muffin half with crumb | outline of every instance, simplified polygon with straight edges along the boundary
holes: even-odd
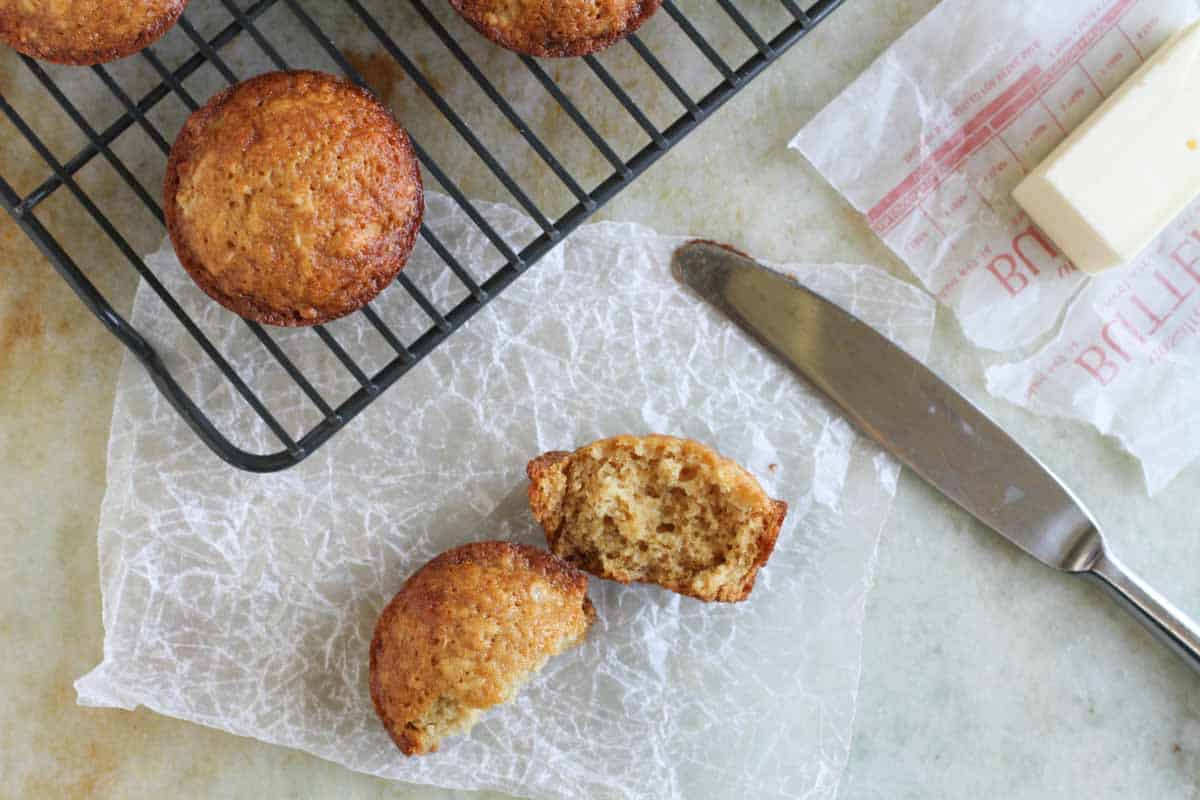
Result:
[[[376,710],[390,736],[402,752],[409,756],[434,752],[445,737],[470,730],[484,710],[511,700],[522,686],[554,656],[582,643],[596,614],[586,595],[587,577],[564,561],[539,548],[499,541],[467,544],[440,554],[412,575],[379,617],[370,649],[370,692]]]
[[[394,280],[407,262],[422,220],[424,205],[420,172],[411,141],[384,106],[368,92],[343,79],[318,71],[265,73],[219,93],[188,119],[171,149],[164,189],[165,215],[170,236],[181,263],[202,290],[231,311],[258,322],[282,326],[316,325],[341,317],[366,305]]]
[[[537,57],[566,57],[587,55],[603,49],[636,30],[658,10],[661,0],[450,0],[452,6],[474,27],[491,40],[513,51]]]
[[[705,601],[739,602],[750,596],[758,571],[770,557],[788,508],[785,502],[771,499],[752,475],[736,463],[693,440],[651,434],[645,437],[621,436],[594,442],[573,452],[547,452],[528,464],[530,506],[554,553],[591,574],[623,583],[647,582]]]
[[[39,60],[72,65],[91,65],[113,61],[136,53],[158,40],[175,24],[184,11],[188,0],[123,0],[119,3],[108,0],[0,0],[0,39],[22,53]]]

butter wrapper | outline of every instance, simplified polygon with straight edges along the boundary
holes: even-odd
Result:
[[[983,354],[990,392],[1041,414],[1076,419],[1114,437],[1142,463],[1147,489],[1154,494],[1200,454],[1200,417],[1191,376],[1200,365],[1200,267],[1200,203],[1190,207],[1132,265],[1094,277],[1080,273],[1011,198],[1015,186],[1167,39],[1198,16],[1196,0],[1096,0],[1080,3],[1015,2],[983,6],[964,0],[946,0],[903,36],[796,136],[792,143],[865,216],[868,223],[941,303],[954,311],[969,341],[1005,355]]]

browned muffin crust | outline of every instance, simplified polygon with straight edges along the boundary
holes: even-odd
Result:
[[[419,168],[409,137],[373,95],[345,80],[321,72],[301,71],[262,74],[219,93],[188,119],[172,147],[164,187],[164,207],[168,230],[180,261],[197,284],[215,300],[241,316],[274,326],[317,325],[353,312],[371,301],[398,276],[412,251],[425,209]]]
[[[370,649],[370,692],[376,711],[394,742],[406,756],[435,752],[442,737],[468,729],[483,710],[512,699],[519,687],[552,656],[581,643],[596,614],[586,595],[587,577],[564,561],[539,548],[501,541],[466,544],[440,554],[412,575],[380,615]]]
[[[528,463],[530,507],[554,553],[591,574],[623,583],[651,583],[703,601],[738,602],[750,596],[758,573],[772,553],[787,512],[787,503],[770,498],[752,475],[736,463],[694,440],[654,435],[642,437],[620,436],[594,442],[571,453],[553,450]]]
[[[108,62],[136,53],[161,38],[176,22],[184,11],[188,0],[124,0],[120,3],[101,0],[60,0],[37,2],[26,0],[0,0],[0,39],[18,51],[39,60],[72,65],[90,65]]]
[[[450,0],[452,6],[474,27],[491,40],[513,51],[537,57],[570,57],[587,55],[603,49],[636,30],[658,10],[662,0]]]

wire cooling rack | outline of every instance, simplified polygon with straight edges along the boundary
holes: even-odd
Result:
[[[211,449],[235,467],[262,472],[286,469],[310,455],[519,276],[839,6],[843,0],[663,1],[662,9],[641,31],[601,54],[570,60],[537,60],[507,53],[475,34],[443,2],[384,0],[195,0],[168,37],[135,57],[89,69],[56,67],[21,58],[40,88],[31,102],[0,82],[0,112],[20,138],[0,139],[0,202],[87,306],[140,360],[167,399]],[[477,275],[425,224],[421,237],[439,258],[462,298],[446,309],[404,273],[388,292],[404,292],[425,320],[411,336],[401,332],[372,305],[359,312],[389,346],[390,360],[377,368],[360,362],[359,354],[325,325],[310,332],[354,381],[346,397],[334,397],[279,344],[281,332],[231,317],[226,324],[246,326],[312,406],[314,423],[291,431],[264,402],[254,374],[242,374],[143,258],[149,236],[163,236],[159,185],[172,138],[185,117],[217,90],[266,69],[330,68],[383,95],[413,137],[428,187],[446,194],[502,258],[491,274]],[[239,446],[206,405],[206,397],[187,392],[167,353],[162,353],[121,312],[109,289],[112,276],[91,274],[89,248],[63,244],[79,226],[99,230],[121,268],[132,268],[161,301],[163,313],[185,329],[218,375],[279,444],[255,453]],[[509,203],[529,216],[541,232],[530,242],[508,242],[479,209],[481,197]],[[114,173],[127,194],[96,190],[86,177],[99,165]],[[41,212],[62,196],[53,215]],[[131,207],[151,221],[139,225]]]

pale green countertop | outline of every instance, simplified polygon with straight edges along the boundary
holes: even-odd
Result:
[[[864,670],[850,763],[842,782],[841,798],[1200,798],[1200,680],[1151,642],[1093,588],[1032,563],[906,473],[884,535],[865,633]],[[72,681],[100,661],[102,636],[95,530],[105,483],[105,451],[120,350],[6,215],[0,219],[0,638],[0,797],[341,797],[449,797],[448,793],[378,781],[301,754],[155,715],[77,707]],[[731,241],[767,259],[864,262],[906,274],[854,212],[785,143],[806,121],[933,2],[855,0],[605,209],[604,217],[642,221],[664,232],[702,234]],[[1189,469],[1157,498],[1146,498],[1135,461],[1080,424],[1044,421],[984,395],[981,367],[948,313],[938,323],[932,361],[1063,474],[1095,509],[1128,562],[1183,606],[1200,613],[1200,468]],[[129,272],[108,251],[100,251],[100,282],[127,305],[135,287]],[[8,51],[0,52],[0,91],[18,91],[30,77]],[[148,229],[140,248],[152,249],[159,233]],[[80,229],[64,237],[97,235]]]

